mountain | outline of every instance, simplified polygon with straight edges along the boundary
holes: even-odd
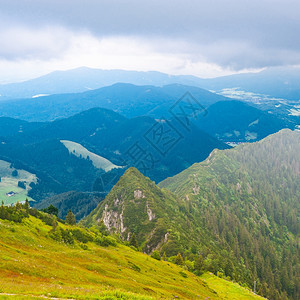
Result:
[[[273,97],[299,101],[300,97],[300,67],[272,67],[257,73],[248,73],[232,75],[203,80],[199,86],[199,87],[211,90],[219,90],[231,88],[238,88],[245,91],[268,95]]]
[[[52,94],[73,93],[77,93],[112,85],[119,82],[128,83],[136,85],[149,85],[160,86],[177,83],[187,85],[192,85],[202,79],[192,76],[178,76],[152,71],[146,72],[119,70],[107,70],[95,69],[84,67],[65,71],[56,71],[46,75],[27,81],[0,85],[0,100],[19,98],[31,98],[35,96]]]
[[[135,169],[128,169],[107,196],[82,223],[88,226],[104,223],[110,232],[119,234],[124,240],[128,240],[135,233],[140,249],[150,253],[156,249],[170,257],[180,252],[185,260],[195,263],[201,261],[202,270],[207,270],[216,274],[222,274],[250,287],[256,280],[259,293],[272,299],[299,299],[299,250],[298,246],[299,222],[300,177],[299,160],[300,133],[283,130],[256,143],[240,145],[232,149],[224,150],[214,150],[205,161],[193,165],[179,174],[160,183],[158,188],[150,179],[146,178]]]
[[[159,72],[145,72],[118,70],[109,70],[93,69],[85,67],[64,71],[56,71],[38,78],[18,83],[4,84],[0,85],[0,101],[5,100],[19,98],[27,98],[38,97],[43,95],[69,93],[76,93],[83,92],[115,84],[119,82],[128,83],[136,85],[143,85],[162,86],[172,84],[178,84],[198,87],[206,89],[219,91],[223,89],[227,89],[238,88],[245,91],[267,95],[274,97],[298,101],[300,98],[300,84],[299,80],[300,76],[300,67],[276,67],[268,68],[259,72],[251,73],[238,74],[207,79],[203,79],[195,76],[183,75],[171,75]]]
[[[145,300],[162,298],[195,299],[225,299],[229,297],[233,299],[263,299],[250,291],[234,283],[206,273],[200,277],[169,261],[159,261],[135,250],[117,241],[114,237],[105,235],[97,229],[88,230],[78,226],[65,224],[53,216],[40,212],[25,205],[18,205],[14,207],[0,206],[0,252],[0,284],[1,288],[0,295],[1,299],[30,299],[45,298],[68,299],[122,299]]]
[[[181,173],[160,183],[160,187],[167,188],[186,201],[186,207],[189,208],[195,219],[200,221],[201,227],[205,228],[215,235],[214,241],[220,243],[221,247],[232,253],[246,265],[250,272],[252,280],[259,280],[262,284],[262,294],[268,296],[272,299],[281,299],[287,296],[292,299],[298,299],[300,290],[299,285],[299,252],[298,243],[299,227],[300,171],[299,167],[300,155],[300,134],[289,130],[283,130],[256,143],[241,145],[233,149],[213,152],[208,159],[199,164],[195,164]]]
[[[205,116],[201,116],[194,122],[198,127],[213,136],[225,142],[235,143],[242,142],[251,142],[260,140],[271,134],[275,133],[284,128],[294,129],[297,123],[279,118],[272,114],[261,110],[240,101],[220,101],[210,106],[207,110],[207,114]]]
[[[133,166],[139,167],[143,173],[158,182],[183,170],[194,163],[205,159],[214,148],[224,149],[229,147],[191,124],[186,129],[176,120],[155,120],[149,117],[139,117],[128,119],[113,111],[101,108],[94,108],[68,118],[47,122],[34,123],[5,118],[0,118],[0,123],[6,124],[4,128],[9,128],[8,132],[2,131],[3,137],[0,138],[0,159],[10,163],[17,169],[23,169],[36,175],[38,179],[27,195],[37,201],[70,191],[85,192],[108,192],[128,167]],[[69,206],[65,209],[73,208],[77,213],[76,202],[66,201]]]
[[[192,220],[187,216],[180,212],[179,207],[184,205],[184,201],[180,201],[176,196],[172,195],[169,191],[159,189],[150,179],[145,177],[136,168],[129,168],[120,179],[107,196],[87,218],[83,220],[83,224],[89,227],[93,225],[98,224],[101,220],[110,232],[119,234],[123,240],[129,240],[133,233],[135,233],[139,242],[143,252],[150,253],[156,249],[168,249],[167,254],[169,256],[176,255],[179,251],[176,239],[172,234],[179,231],[182,243],[190,243],[189,238],[193,236],[195,244],[198,241],[196,237],[196,229],[192,225]],[[178,224],[183,225],[178,228]]]
[[[182,102],[190,101],[188,96],[182,98],[188,92],[192,94],[195,99],[196,105],[206,107],[218,101],[224,101],[229,98],[209,92],[199,88],[181,85],[174,85],[159,87],[149,85],[145,86],[138,86],[130,84],[120,83],[83,93],[63,94],[59,94],[35,98],[11,100],[0,102],[0,116],[18,118],[29,121],[52,121],[58,118],[64,118],[72,116],[80,112],[96,107],[107,108],[130,118],[143,115],[151,116],[156,118],[169,117],[169,111],[174,104],[181,99]]]

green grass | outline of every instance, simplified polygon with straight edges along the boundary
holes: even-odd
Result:
[[[92,162],[95,167],[99,169],[103,169],[106,173],[113,169],[118,168],[122,168],[122,166],[119,166],[115,165],[107,159],[87,150],[87,149],[80,144],[70,141],[65,140],[61,140],[61,143],[68,149],[69,153],[70,153],[78,157],[81,157],[85,159],[89,158]]]
[[[185,270],[186,278],[181,275],[183,269],[171,263],[156,260],[144,254],[122,245],[106,248],[98,246],[92,242],[87,243],[88,249],[84,251],[77,242],[72,247],[52,240],[48,235],[51,227],[46,225],[40,220],[30,216],[29,218],[25,218],[21,224],[0,220],[0,299],[36,299],[40,296],[61,298],[90,299],[171,299],[177,297],[181,299],[256,299],[255,295],[235,284],[205,273],[202,279]],[[61,224],[60,227],[68,227]]]
[[[36,183],[37,179],[36,175],[30,173],[26,171],[17,169],[18,173],[17,177],[12,176],[12,172],[16,169],[10,167],[10,163],[6,162],[7,161],[0,160],[0,175],[1,179],[0,186],[0,201],[3,201],[5,205],[10,204],[16,203],[17,201],[22,202],[28,198],[28,200],[34,200],[27,196],[30,189],[31,189],[29,185],[31,182]],[[26,189],[18,187],[18,181],[26,181]],[[17,193],[9,198],[6,194],[12,191]]]

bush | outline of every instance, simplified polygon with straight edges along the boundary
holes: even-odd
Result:
[[[154,250],[151,256],[153,258],[157,260],[161,260],[161,257],[159,251],[155,250]]]
[[[88,241],[93,241],[93,239],[92,235],[78,228],[79,229],[75,229],[71,230],[73,237],[80,242],[85,243],[90,242]]]
[[[109,236],[103,236],[101,237],[97,237],[95,241],[98,245],[105,247],[107,247],[111,245],[112,246],[116,246],[117,244],[116,240],[113,237]]]

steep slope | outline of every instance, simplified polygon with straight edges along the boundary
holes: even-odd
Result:
[[[281,299],[287,296],[292,299],[298,299],[300,290],[299,283],[299,233],[300,171],[299,167],[300,157],[300,134],[289,130],[284,130],[272,135],[257,143],[241,145],[233,149],[222,151],[214,151],[206,161],[196,164],[181,173],[160,183],[160,187],[168,188],[182,199],[187,199],[186,204],[195,219],[200,221],[199,225],[215,235],[214,239],[225,251],[224,256],[233,253],[235,257],[242,261],[250,272],[248,280],[259,280],[261,284],[261,293],[273,299]]]
[[[150,253],[155,249],[160,249],[162,245],[171,249],[177,241],[173,235],[179,230],[182,242],[191,243],[187,240],[192,236],[195,243],[198,241],[196,237],[196,232],[187,216],[180,212],[179,207],[185,203],[183,202],[166,190],[162,191],[148,178],[144,177],[136,168],[129,168],[106,197],[88,217],[83,220],[83,224],[88,227],[103,222],[110,232],[119,234],[123,240],[129,240],[133,233],[135,233],[141,248],[146,252]],[[178,251],[178,245],[172,251],[167,254],[171,255],[176,255]],[[184,225],[178,229],[177,224]]]
[[[211,135],[225,142],[251,142],[260,140],[268,135],[276,132],[284,128],[288,128],[293,129],[296,124],[292,122],[285,121],[271,114],[250,106],[243,102],[237,101],[220,101],[210,106],[207,110],[207,114],[204,116],[200,116],[196,122],[197,126]]]
[[[54,299],[129,299],[142,300],[167,298],[192,299],[226,299],[262,299],[249,291],[233,283],[205,273],[203,279],[169,262],[159,261],[116,242],[113,237],[103,235],[96,229],[88,230],[75,226],[70,226],[56,221],[54,217],[20,205],[14,208],[0,207],[0,252],[0,299],[8,299]],[[12,216],[21,218],[14,221],[8,221]]]

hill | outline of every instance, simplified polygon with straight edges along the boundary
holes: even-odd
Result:
[[[1,251],[0,264],[0,299],[37,299],[41,298],[52,299],[68,298],[85,299],[131,299],[142,300],[165,298],[196,299],[227,299],[262,299],[249,291],[229,281],[224,280],[209,274],[204,274],[202,278],[197,276],[181,267],[166,261],[159,261],[119,243],[113,237],[104,235],[97,229],[87,230],[82,228],[61,223],[53,216],[36,211],[25,206],[18,205],[14,208],[0,207],[0,247]],[[14,215],[15,221],[10,219]]]
[[[299,219],[300,180],[299,161],[300,134],[289,130],[283,130],[256,143],[240,145],[233,149],[213,151],[205,161],[193,165],[179,174],[160,183],[158,188],[150,179],[146,178],[135,169],[129,168],[107,196],[82,223],[88,226],[104,223],[110,232],[119,234],[124,240],[129,240],[135,234],[141,250],[151,253],[156,250],[176,261],[176,254],[181,253],[187,267],[191,264],[199,266],[199,272],[206,270],[222,276],[226,276],[250,287],[256,280],[259,293],[273,299],[298,299],[299,291]]]

